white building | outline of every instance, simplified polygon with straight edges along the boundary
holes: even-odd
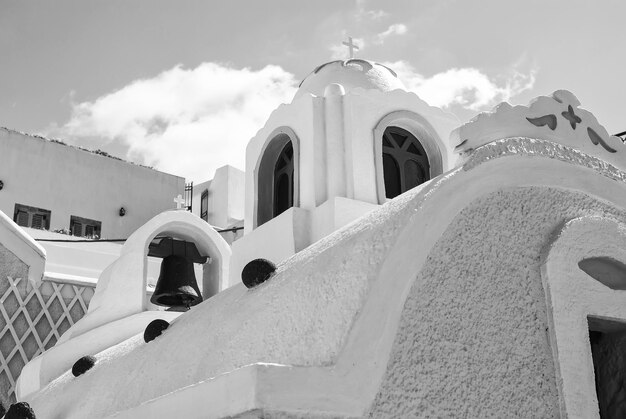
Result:
[[[173,201],[175,197],[184,193],[185,182],[184,178],[63,144],[59,142],[6,129],[0,127],[0,183],[0,210],[13,219],[18,225],[48,230],[64,230],[78,236],[95,236],[112,239],[125,238],[151,218],[163,211],[177,207]]]
[[[403,192],[443,173],[451,168],[455,158],[446,140],[459,122],[453,115],[428,105],[414,94],[406,92],[393,70],[375,62],[359,59],[335,61],[317,67],[302,83],[292,102],[281,106],[272,113],[265,125],[248,144],[246,155],[245,236],[233,244],[231,280],[236,283],[244,265],[252,259],[262,257],[278,263]],[[262,245],[271,240],[272,246]]]
[[[72,326],[55,346],[25,365],[17,387],[17,397],[30,403],[39,418],[89,418],[360,417],[556,417],[579,418],[624,417],[626,410],[624,343],[626,339],[626,147],[621,139],[610,135],[570,92],[558,91],[520,107],[503,104],[459,127],[453,117],[403,90],[391,70],[363,59],[324,64],[305,80],[292,103],[278,108],[248,146],[246,158],[245,235],[231,246],[208,224],[182,210],[161,213],[132,234],[117,260],[102,273],[87,314]],[[202,278],[207,300],[185,312],[157,312],[146,302],[146,257],[151,240],[161,233],[193,242],[211,261]],[[15,236],[5,252],[11,275],[33,275],[37,283],[41,253],[10,221],[3,228]],[[278,262],[277,271],[265,282],[249,290],[238,281],[242,265],[259,256]],[[171,325],[152,342],[143,342],[143,331],[154,318],[167,320]],[[68,370],[83,355],[94,355],[98,361],[87,373],[74,377]]]
[[[221,230],[230,229],[234,231],[221,233],[230,245],[243,234],[236,228],[243,227],[244,213],[245,180],[244,172],[231,166],[224,166],[216,169],[213,179],[194,185],[193,189],[192,212],[211,225]]]

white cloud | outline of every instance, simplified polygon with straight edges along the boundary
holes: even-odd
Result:
[[[421,98],[432,106],[445,107],[456,105],[475,111],[487,109],[502,101],[508,101],[513,97],[524,91],[532,88],[535,81],[535,70],[531,70],[527,75],[514,70],[509,75],[497,77],[503,81],[492,80],[479,70],[474,68],[453,68],[427,78],[420,74],[406,61],[399,61],[385,64],[395,71],[409,90],[414,92]]]
[[[374,38],[374,43],[378,45],[382,45],[389,36],[396,35],[402,35],[407,33],[408,29],[406,25],[401,23],[397,23],[389,26],[388,29],[378,34]]]
[[[243,169],[247,142],[264,124],[271,112],[281,103],[289,102],[294,95],[296,82],[293,75],[276,66],[269,65],[260,70],[236,69],[214,63],[204,63],[193,69],[187,69],[177,66],[149,79],[137,80],[118,90],[100,97],[93,101],[74,104],[70,120],[63,126],[53,129],[54,134],[89,148],[100,148],[103,144],[115,142],[128,148],[125,158],[197,181],[211,178],[215,169],[227,163]]]
[[[47,133],[91,149],[101,148],[109,143],[126,152],[125,158],[185,177],[189,180],[202,181],[211,178],[215,169],[227,163],[243,169],[246,144],[264,124],[272,111],[281,103],[289,103],[296,91],[294,76],[280,67],[271,65],[259,70],[237,69],[214,63],[204,63],[193,69],[187,69],[177,66],[152,78],[135,81],[120,89],[93,100],[72,105],[70,120],[60,127],[52,127]],[[473,110],[482,110],[502,100],[508,100],[523,91],[532,88],[534,81],[534,71],[526,75],[516,72],[497,82],[474,68],[451,69],[427,78],[419,74],[405,60],[386,64],[395,70],[408,88],[431,105],[443,107],[458,105]],[[341,59],[347,56],[346,48],[341,46]],[[364,45],[362,40],[356,39],[360,46]]]

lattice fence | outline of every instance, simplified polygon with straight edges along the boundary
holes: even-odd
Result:
[[[0,298],[0,388],[4,401],[11,403],[15,401],[15,383],[24,365],[30,360],[55,344],[61,335],[87,312],[87,307],[95,291],[94,287],[57,282],[45,279],[38,288],[34,288],[27,279],[7,277],[8,286]]]

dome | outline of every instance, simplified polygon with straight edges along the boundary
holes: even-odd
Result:
[[[316,96],[324,96],[325,89],[329,84],[337,83],[343,86],[347,92],[354,88],[375,89],[382,91],[389,91],[397,89],[405,89],[404,85],[397,77],[396,73],[384,65],[370,61],[361,59],[351,59],[343,61],[341,60],[329,62],[318,67],[302,81],[296,94],[295,99],[306,93],[312,94]]]

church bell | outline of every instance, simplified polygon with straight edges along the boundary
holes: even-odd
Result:
[[[193,265],[191,261],[182,256],[174,255],[170,255],[163,259],[161,266],[160,273],[153,296],[150,301],[157,305],[172,307],[189,307],[202,301],[202,297],[196,281]]]
[[[169,238],[165,238],[158,245],[151,247],[149,255],[163,257],[161,264],[160,273],[154,292],[150,300],[153,304],[169,307],[174,310],[186,309],[203,301],[203,299],[195,277],[193,262],[206,262],[207,258],[199,255],[193,243],[179,241]]]

